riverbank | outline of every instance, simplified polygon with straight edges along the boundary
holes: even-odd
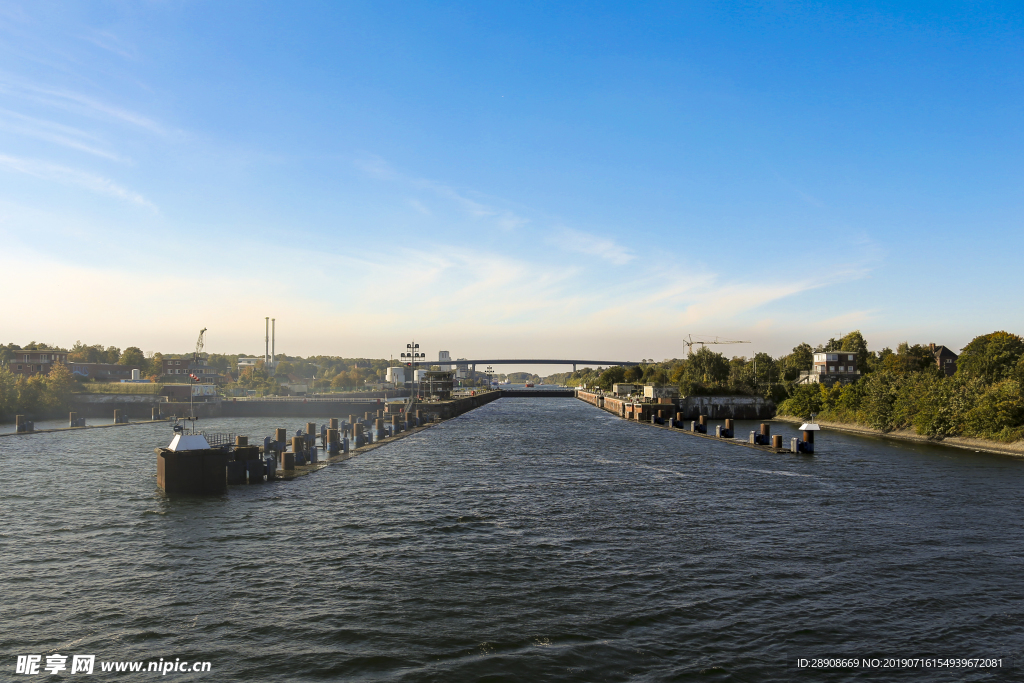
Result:
[[[962,449],[1008,455],[1019,457],[1024,457],[1024,440],[1008,444],[1003,444],[989,440],[965,437],[947,437],[940,440],[917,434],[913,429],[906,429],[886,432],[861,425],[817,420],[821,427],[837,431],[896,440],[947,446]],[[776,414],[775,420],[798,424],[805,422],[801,418]]]

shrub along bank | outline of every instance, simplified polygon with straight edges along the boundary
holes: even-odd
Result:
[[[920,435],[935,438],[959,436],[1011,442],[1021,439],[1024,432],[1024,338],[1004,331],[976,337],[961,351],[956,375],[948,377],[936,365],[926,347],[902,345],[897,353],[880,354],[874,370],[847,386],[804,385],[794,389],[791,396],[778,406],[778,414],[806,418],[813,412],[822,421],[865,426],[885,432],[910,428]]]

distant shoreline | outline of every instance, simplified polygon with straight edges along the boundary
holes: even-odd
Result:
[[[887,432],[860,425],[822,421],[818,420],[818,424],[824,428],[861,435],[879,437],[889,439],[946,446],[967,450],[987,452],[1024,458],[1024,440],[1004,444],[983,439],[964,437],[947,437],[941,440],[919,435],[911,429],[905,429]],[[772,419],[798,424],[804,422],[802,419],[785,415],[778,415]]]

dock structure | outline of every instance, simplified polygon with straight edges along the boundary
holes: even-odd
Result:
[[[214,435],[177,433],[168,447],[154,449],[157,456],[157,484],[166,494],[215,495],[224,493],[229,485],[255,484],[278,480],[288,481],[364,453],[501,398],[501,391],[487,391],[453,400],[419,404],[413,409],[405,404],[386,406],[390,413],[390,423],[385,421],[385,408],[348,414],[344,423],[340,416],[331,418],[327,424],[308,422],[289,439],[287,429],[277,427],[273,437],[265,437],[262,446],[248,444],[248,436],[231,436],[230,440],[207,438]]]
[[[734,431],[734,418],[723,418],[722,423],[711,429],[708,415],[700,415],[694,420],[686,420],[675,399],[664,398],[651,401],[642,401],[626,398],[612,397],[596,392],[576,390],[576,398],[627,420],[666,430],[758,450],[763,452],[814,455],[814,432],[820,429],[817,424],[802,424],[802,438],[793,437],[784,445],[781,435],[770,436],[770,423],[761,423],[759,432],[751,431],[747,439],[737,439]]]

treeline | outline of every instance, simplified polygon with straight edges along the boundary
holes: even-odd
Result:
[[[805,418],[815,412],[821,420],[860,424],[885,431],[910,428],[927,437],[964,436],[1014,441],[1024,437],[1024,341],[1020,336],[1003,331],[977,337],[961,351],[956,374],[949,377],[940,369],[929,345],[906,343],[872,352],[859,330],[815,347],[805,342],[793,348],[792,352],[776,359],[765,353],[730,358],[703,346],[687,358],[645,363],[632,367],[583,368],[571,373],[558,373],[544,380],[575,386],[590,386],[610,390],[614,383],[678,385],[681,395],[740,394],[763,396],[777,403],[779,414]],[[796,384],[802,373],[811,370],[814,352],[845,352],[857,355],[858,380],[845,385]]]
[[[571,373],[558,373],[544,380],[571,386],[591,386],[610,391],[614,383],[673,385],[679,386],[681,395],[758,395],[777,401],[785,399],[789,395],[785,385],[796,378],[801,370],[809,370],[812,364],[814,348],[807,344],[801,344],[786,356],[775,358],[766,353],[758,353],[749,358],[740,356],[730,358],[705,346],[699,348],[684,359],[670,359],[659,362],[652,361],[629,367],[617,366],[606,368],[583,368]]]
[[[0,418],[8,419],[17,414],[25,414],[33,416],[52,416],[68,410],[69,404],[77,385],[76,380],[66,365],[56,364],[47,375],[36,375],[31,377],[17,376],[5,366],[0,368]]]
[[[804,418],[815,412],[820,420],[860,424],[884,431],[912,428],[919,434],[931,437],[963,436],[992,439],[1009,442],[1021,439],[1024,433],[1024,340],[1016,334],[1000,331],[974,338],[959,354],[956,374],[948,376],[938,368],[928,346],[901,344],[895,353],[888,349],[871,355],[867,373],[855,382],[844,386],[807,385],[796,387],[789,398],[778,406],[779,413]]]
[[[364,388],[367,382],[384,381],[389,361],[382,359],[359,359],[318,356],[307,358],[285,356],[277,361],[272,374],[264,365],[263,361],[258,361],[255,368],[247,368],[238,374],[237,382],[228,386],[228,390],[237,387],[263,394],[274,394],[285,393],[282,385],[296,380],[307,385],[311,391],[350,390]]]

